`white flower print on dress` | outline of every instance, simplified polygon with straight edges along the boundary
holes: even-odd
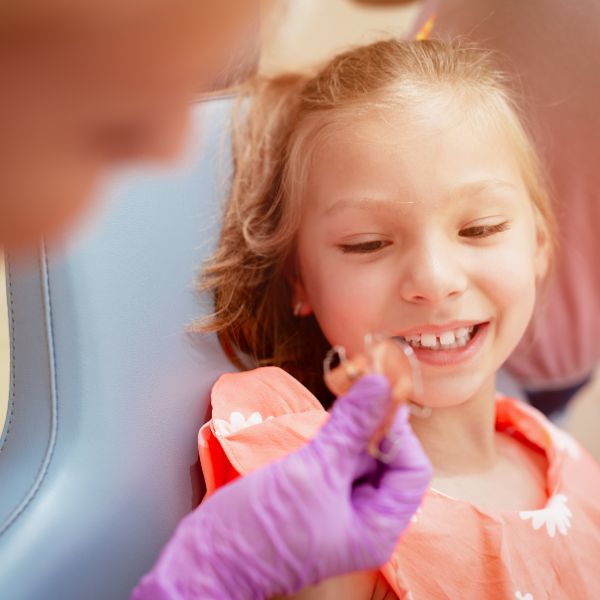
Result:
[[[515,598],[518,600],[534,600],[533,595],[530,593],[526,593],[524,594],[519,591],[518,590],[515,594]]]
[[[227,437],[245,428],[262,423],[263,419],[262,415],[258,412],[254,412],[246,418],[243,414],[237,411],[235,411],[230,414],[229,420],[227,420],[216,418],[212,420],[213,428],[217,437]],[[266,420],[272,419],[274,417],[270,416]]]
[[[567,535],[567,532],[571,525],[572,513],[567,504],[567,496],[563,494],[557,494],[549,500],[544,509],[528,511],[521,511],[519,514],[521,519],[526,520],[531,519],[532,525],[535,530],[539,529],[544,525],[549,536],[554,537],[557,529],[563,535]]]

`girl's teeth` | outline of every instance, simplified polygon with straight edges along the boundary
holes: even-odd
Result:
[[[446,332],[443,332],[439,337],[439,343],[443,346],[448,346],[454,343],[455,341],[455,336],[454,332],[450,331]]]
[[[470,341],[475,326],[468,327],[461,327],[451,331],[447,331],[437,335],[429,333],[425,333],[420,335],[411,335],[404,338],[408,342],[415,348],[422,347],[430,349],[451,349],[463,347]]]
[[[420,342],[423,347],[432,348],[436,347],[438,345],[437,338],[435,334],[422,334],[420,337]]]

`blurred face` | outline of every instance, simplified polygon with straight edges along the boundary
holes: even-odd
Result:
[[[419,114],[374,116],[333,132],[315,151],[304,200],[305,207],[297,242],[298,279],[294,284],[294,302],[303,301],[303,315],[313,311],[328,342],[345,346],[350,355],[362,350],[365,333],[371,332],[403,337],[413,346],[422,366],[426,404],[447,407],[493,390],[495,373],[516,345],[528,323],[534,303],[536,280],[546,269],[546,246],[536,227],[534,212],[508,140],[497,130],[474,125],[451,108],[429,110],[424,106]]]
[[[192,96],[208,88],[238,48],[248,42],[258,23],[258,0],[106,0],[47,2],[40,0],[24,0],[1,7],[0,62],[3,81],[0,112],[0,246],[18,246],[34,243],[40,235],[62,229],[82,208],[106,168],[129,160],[162,159],[172,156],[180,145]]]

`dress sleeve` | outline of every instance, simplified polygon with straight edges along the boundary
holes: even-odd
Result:
[[[276,367],[264,367],[250,371],[225,374],[218,379],[211,392],[212,419],[201,428],[198,438],[199,455],[207,487],[207,495],[241,475],[249,473],[300,448],[317,432],[327,419],[327,413],[315,397],[300,383],[284,371]]]

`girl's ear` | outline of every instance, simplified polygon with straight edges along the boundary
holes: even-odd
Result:
[[[312,308],[308,300],[308,296],[304,285],[299,274],[296,272],[288,274],[287,279],[291,289],[291,309],[295,317],[305,317],[312,314]]]

